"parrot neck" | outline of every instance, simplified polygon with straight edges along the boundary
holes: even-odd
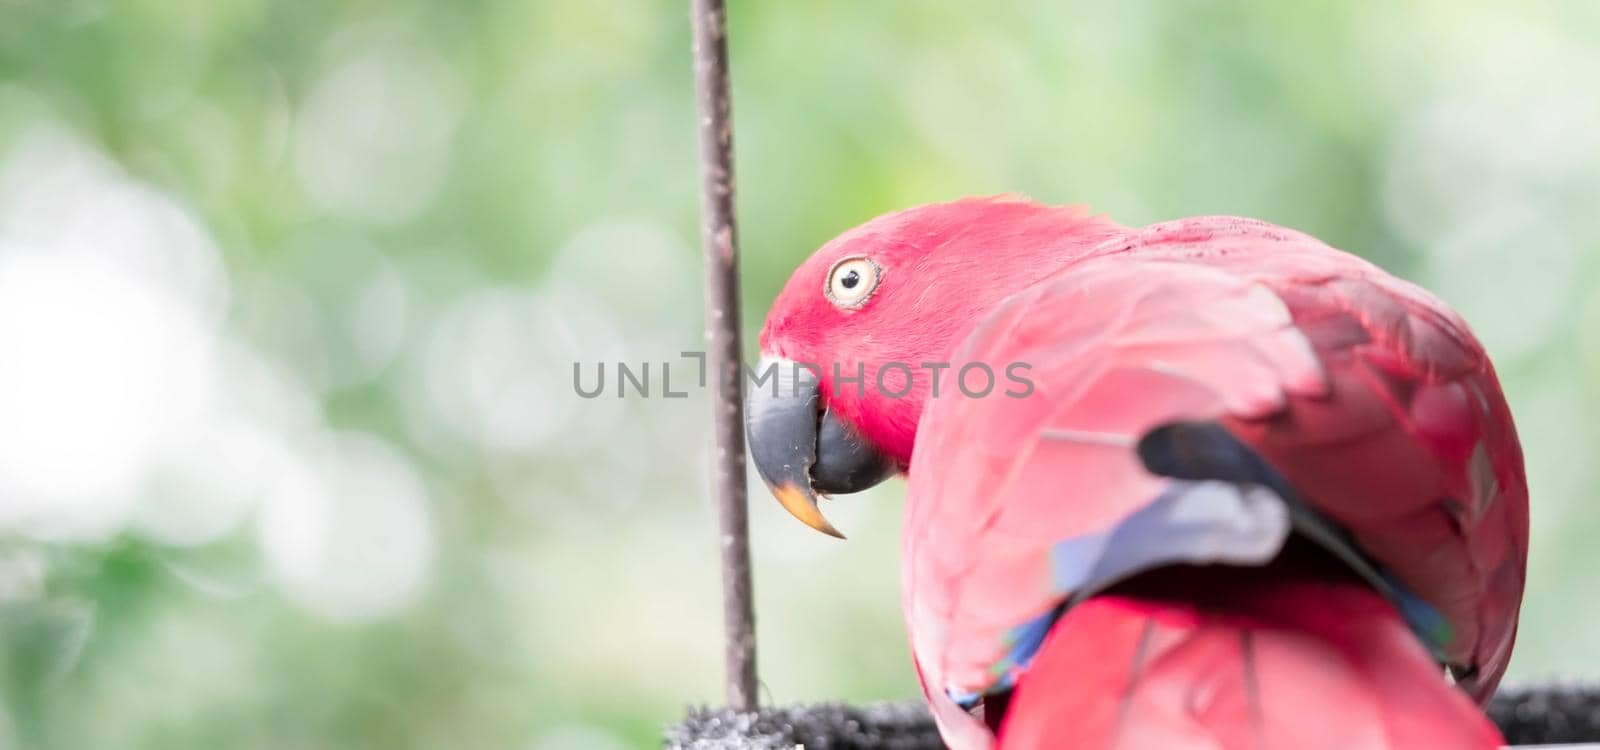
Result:
[[[1068,229],[1057,225],[1051,233],[1026,234],[971,248],[952,248],[929,258],[917,272],[935,279],[908,308],[912,314],[891,323],[893,333],[866,337],[844,345],[839,353],[843,371],[823,373],[825,399],[834,411],[904,469],[910,464],[921,416],[936,398],[1004,398],[1031,389],[1027,368],[1010,369],[1014,362],[956,362],[960,349],[1005,300],[1061,273],[1077,262],[1121,249],[1117,241],[1133,231],[1100,217],[1076,216]],[[975,280],[971,286],[955,288],[951,280]],[[983,365],[969,373],[964,368],[969,365]],[[864,375],[864,384],[852,379]]]

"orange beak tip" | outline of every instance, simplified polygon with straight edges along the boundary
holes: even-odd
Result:
[[[785,484],[770,488],[777,500],[790,514],[813,529],[842,540],[846,537],[834,527],[823,515],[818,507],[816,495],[807,489],[791,484]]]

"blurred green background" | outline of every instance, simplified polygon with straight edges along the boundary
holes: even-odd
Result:
[[[666,361],[700,344],[696,150],[685,2],[471,0],[0,0],[0,748],[598,748],[650,746],[686,704],[720,701],[720,614],[704,397],[582,401],[571,392],[572,361]],[[1444,1],[1385,3],[1182,2],[735,2],[731,12],[748,333],[797,261],[837,232],[887,210],[964,195],[1019,191],[1046,202],[1085,202],[1129,225],[1211,212],[1250,215],[1305,230],[1436,289],[1474,324],[1499,364],[1528,452],[1534,506],[1533,555],[1514,678],[1600,675],[1596,469],[1599,353],[1600,3]],[[903,699],[917,694],[898,615],[898,482],[829,512],[852,539],[844,545],[804,529],[752,492],[761,670],[768,701]]]

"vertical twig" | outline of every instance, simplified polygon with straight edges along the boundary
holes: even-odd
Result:
[[[726,691],[728,706],[739,711],[755,710],[757,685],[747,509],[745,453],[741,380],[741,326],[732,154],[732,132],[724,0],[691,0],[694,64],[698,103],[702,178],[702,231],[706,271],[706,309],[714,411],[715,481],[719,510],[724,599]]]

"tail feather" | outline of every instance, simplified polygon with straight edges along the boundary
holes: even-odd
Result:
[[[999,736],[1001,748],[1205,748],[1209,750],[1495,748],[1504,744],[1495,728],[1465,694],[1451,686],[1389,601],[1359,582],[1283,576],[1272,569],[1213,576],[1192,568],[1170,571],[1132,587],[1086,601],[1067,612],[1056,624],[1009,702]]]

